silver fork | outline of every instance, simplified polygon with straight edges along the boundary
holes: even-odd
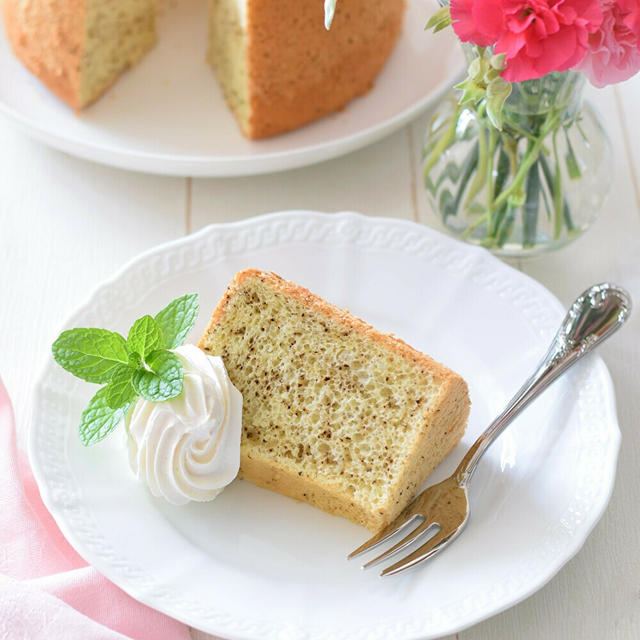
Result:
[[[577,361],[614,333],[627,319],[631,310],[631,300],[625,290],[612,284],[602,283],[589,288],[574,302],[564,319],[549,349],[533,375],[527,380],[501,413],[473,444],[452,475],[444,481],[429,487],[415,497],[396,519],[349,555],[350,559],[390,540],[400,533],[410,531],[405,537],[378,556],[365,564],[363,568],[377,564],[395,555],[413,543],[432,534],[422,546],[382,571],[381,575],[393,575],[415,566],[440,552],[460,535],[469,518],[467,487],[481,457],[517,415]]]

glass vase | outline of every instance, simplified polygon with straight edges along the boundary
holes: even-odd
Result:
[[[459,105],[460,92],[452,92],[439,106],[427,129],[422,161],[423,179],[431,204],[448,232],[468,242],[484,246],[499,255],[507,257],[530,256],[566,245],[586,230],[600,212],[610,185],[612,173],[610,145],[597,114],[583,99],[584,75],[569,71],[561,73],[551,73],[539,79],[513,84],[511,93],[504,104],[502,129],[496,128],[487,115],[484,103]]]

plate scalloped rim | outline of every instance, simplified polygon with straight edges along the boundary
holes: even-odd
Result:
[[[83,511],[73,476],[67,468],[66,438],[55,438],[56,428],[63,428],[65,399],[76,385],[48,356],[36,385],[28,442],[28,456],[43,500],[70,544],[93,566],[137,600],[197,628],[234,640],[295,638],[301,640],[335,640],[361,638],[428,639],[454,633],[494,615],[527,598],[548,582],[579,550],[604,512],[612,492],[621,434],[617,422],[612,381],[603,360],[591,355],[588,383],[580,392],[578,401],[591,420],[584,433],[592,439],[587,445],[600,453],[597,477],[592,466],[582,479],[591,481],[585,495],[573,496],[587,513],[588,517],[576,517],[570,504],[564,517],[524,565],[518,580],[511,577],[473,602],[468,599],[444,608],[436,618],[376,620],[375,627],[362,626],[357,634],[348,629],[345,636],[321,629],[299,628],[246,617],[243,621],[211,608],[202,611],[158,583],[142,569],[122,560],[95,528],[89,513]],[[554,330],[563,307],[540,283],[502,263],[483,249],[464,245],[429,228],[409,221],[368,217],[352,212],[330,214],[308,211],[289,211],[263,215],[233,223],[212,224],[193,234],[162,244],[135,257],[104,283],[67,320],[62,327],[77,326],[77,317],[108,317],[114,295],[122,302],[122,291],[114,292],[123,280],[133,278],[129,301],[136,297],[135,288],[145,287],[143,272],[149,277],[168,276],[171,272],[199,269],[210,258],[255,245],[257,238],[282,244],[282,238],[322,242],[338,230],[344,241],[363,247],[377,246],[419,252],[460,273],[472,273],[476,284],[499,291],[501,296],[508,296],[545,336]],[[138,278],[132,273],[139,267]]]

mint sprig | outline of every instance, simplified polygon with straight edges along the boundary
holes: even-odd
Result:
[[[162,346],[162,335],[160,327],[156,321],[150,315],[146,315],[135,321],[129,331],[126,344],[129,353],[138,355],[143,358]]]
[[[109,406],[106,399],[108,387],[102,387],[94,396],[82,414],[79,429],[80,438],[83,444],[87,446],[98,442],[107,436],[123,419],[133,404],[133,401],[128,402],[115,409]]]
[[[94,396],[82,414],[79,430],[81,441],[86,446],[102,440],[120,423],[140,395],[151,402],[161,402],[177,397],[183,390],[183,369],[178,357],[170,351],[182,344],[195,322],[199,309],[199,294],[189,294],[173,301],[153,317],[146,315],[135,321],[125,338],[118,333],[96,328],[78,328],[64,331],[52,345],[53,356],[58,364],[77,377],[89,382],[106,384]]]
[[[128,356],[125,339],[119,334],[103,329],[74,329],[63,332],[53,344],[53,355],[57,362],[74,375],[89,382],[98,383],[108,382],[117,366],[128,363]]]
[[[154,402],[158,402],[178,396],[182,392],[183,382],[183,373],[181,363],[175,354],[167,350],[159,350],[152,352],[147,360],[148,370],[138,369],[133,373],[132,382],[135,392],[147,400]]]
[[[115,370],[113,375],[107,386],[105,387],[106,391],[105,399],[109,407],[115,410],[128,402],[132,402],[136,398],[137,394],[131,382],[136,370],[128,366],[123,365]]]
[[[163,347],[167,350],[181,345],[195,322],[199,311],[199,303],[198,294],[189,294],[176,299],[156,315],[154,319],[160,328],[164,340]]]

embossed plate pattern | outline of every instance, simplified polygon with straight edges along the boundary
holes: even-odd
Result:
[[[434,561],[409,574],[383,580],[344,559],[368,535],[364,528],[237,480],[212,503],[175,508],[153,499],[129,473],[120,432],[95,447],[83,449],[75,432],[79,415],[94,389],[73,379],[48,357],[36,390],[34,413],[29,436],[29,456],[44,500],[70,542],[92,565],[134,597],[191,625],[229,639],[310,640],[435,638],[467,627],[516,603],[540,588],[577,552],[606,506],[613,484],[619,440],[611,381],[602,360],[590,355],[514,423],[482,461],[471,490],[472,518],[462,538]],[[196,341],[221,293],[236,271],[247,266],[274,270],[365,318],[381,330],[392,332],[459,371],[469,382],[472,401],[471,420],[462,444],[438,467],[432,479],[442,479],[452,471],[460,456],[536,364],[564,312],[557,300],[542,286],[479,249],[469,247],[414,223],[342,213],[284,212],[237,223],[214,225],[141,255],[102,285],[69,319],[64,327],[101,325],[124,332],[134,318],[160,308],[172,298],[189,291],[200,292],[203,311],[189,340]]]

